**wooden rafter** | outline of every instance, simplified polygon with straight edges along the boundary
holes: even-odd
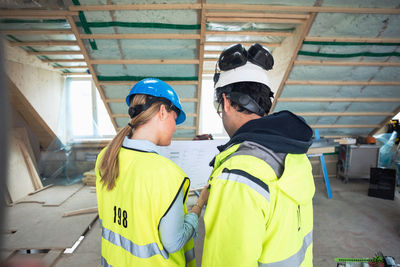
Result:
[[[197,59],[116,59],[112,60],[104,59],[97,59],[95,60],[91,60],[91,64],[199,64],[199,60]]]
[[[0,17],[5,18],[27,18],[48,19],[65,19],[66,16],[77,16],[78,12],[69,11],[57,10],[20,10],[14,9],[16,10],[0,10]]]
[[[78,36],[82,39],[200,39],[200,34],[168,34],[156,33],[154,34],[81,34]]]
[[[201,4],[175,4],[169,3],[167,4],[142,4],[108,5],[88,5],[70,6],[69,9],[71,11],[104,11],[127,10],[192,10],[201,9]]]
[[[398,67],[400,66],[400,62],[389,62],[369,61],[342,61],[322,60],[297,60],[293,63],[296,65],[302,65],[309,66],[307,65],[316,66],[380,66],[385,67],[394,66]]]
[[[1,30],[1,33],[5,34],[16,35],[64,35],[73,34],[73,32],[69,29],[50,29],[52,30],[46,29],[17,29],[13,30]]]
[[[206,17],[205,4],[205,0],[198,0],[201,5],[202,8],[201,8],[199,16],[201,25],[200,34],[199,53],[199,57],[200,61],[198,69],[198,79],[197,92],[196,97],[197,95],[196,112],[196,124],[195,122],[196,130],[196,134],[201,134],[199,133],[200,121],[200,102],[202,86],[203,61],[204,59],[205,40],[206,32]]]
[[[236,44],[239,42],[228,41],[206,41],[205,44],[207,46],[220,46],[227,47],[234,44]],[[268,48],[271,47],[278,47],[282,44],[278,43],[273,43],[257,42],[260,44]],[[253,42],[240,42],[243,45],[248,47],[255,43]]]
[[[36,52],[32,51],[28,51],[26,52],[30,55],[37,55],[35,56],[42,55],[82,55],[82,52],[80,51],[40,51]]]
[[[282,18],[266,18],[246,17],[208,17],[206,22],[245,22],[262,23],[266,23],[287,24],[299,24],[304,22],[304,20],[302,19]]]
[[[125,99],[121,98],[109,98],[104,101],[107,103],[125,103]],[[181,98],[180,101],[183,102],[198,102],[198,99],[196,98]]]
[[[306,116],[304,117],[313,116],[319,117],[330,116],[393,116],[394,114],[390,112],[296,112],[296,115],[301,116]]]
[[[269,5],[261,5],[239,4],[206,4],[206,8],[216,10],[220,9],[225,10],[248,10],[265,11],[269,12],[273,11],[294,12],[301,12],[324,13],[344,13],[367,14],[400,14],[400,9],[390,8],[361,8],[339,7],[317,6],[291,6]]]
[[[86,65],[82,66],[53,66],[53,68],[58,69],[85,69],[89,67]]]
[[[19,46],[78,46],[78,43],[75,41],[35,41],[19,42],[9,41],[10,46],[14,46],[12,47]]]
[[[270,31],[266,32],[268,31],[206,31],[206,35],[230,35],[235,36],[237,35],[242,36],[240,35],[249,36],[271,36],[286,37],[291,35],[293,33],[289,32]]]
[[[289,85],[340,85],[356,85],[369,86],[367,85],[374,86],[396,86],[400,85],[400,81],[321,81],[312,81],[306,80],[308,81],[296,80],[289,80],[284,84]]]
[[[47,60],[42,60],[42,62],[51,63],[58,63],[56,62],[65,63],[84,63],[86,62],[85,59],[51,59]]]
[[[99,85],[105,85],[103,86],[112,85],[127,85],[132,86],[136,84],[138,82],[132,81],[99,81]],[[164,81],[170,85],[197,85],[198,83],[198,81],[170,81],[166,80]]]
[[[372,124],[363,124],[359,125],[355,124],[320,124],[317,124],[313,125],[309,125],[313,128],[317,128],[315,129],[322,128],[375,128],[379,126],[380,125]]]
[[[94,82],[101,97],[104,103],[106,103],[106,98],[103,90],[99,83],[93,67],[90,63],[90,58],[87,52],[82,40],[79,37],[79,31],[74,20],[72,16],[68,16],[67,19],[78,43],[81,51],[82,51],[84,58],[87,63],[87,67],[88,67],[92,77],[93,81]],[[106,109],[111,119],[111,117],[112,113],[110,108],[108,104],[105,104]],[[112,123],[115,129],[117,129],[118,128],[116,124],[115,120],[112,119]]]
[[[279,98],[278,102],[399,102],[400,104],[400,98],[316,98],[304,97],[302,98],[298,97],[295,97],[291,98]]]
[[[309,36],[305,38],[305,41],[326,42],[351,42],[370,43],[400,43],[400,39],[398,38],[378,38],[358,37],[315,37]]]
[[[308,19],[310,15],[306,14],[302,14],[284,13],[276,13],[254,12],[246,12],[240,11],[242,12],[206,12],[206,17],[222,17],[249,18],[275,18],[296,19]]]
[[[293,53],[288,66],[276,92],[275,93],[275,98],[273,102],[271,107],[271,111],[273,111],[280,96],[283,90],[283,88],[286,82],[293,67],[295,61],[297,57],[298,52],[300,49],[302,45],[304,39],[307,35],[315,19],[316,15],[316,13],[312,13],[309,18],[305,24],[302,32]]]
[[[129,118],[129,114],[112,114],[112,117],[115,118]],[[188,113],[187,112],[186,117],[197,117],[197,114],[195,113]]]

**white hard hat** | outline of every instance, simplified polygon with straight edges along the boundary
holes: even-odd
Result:
[[[234,83],[241,82],[256,82],[261,83],[271,88],[271,82],[268,77],[266,70],[261,67],[254,64],[248,61],[245,65],[226,71],[222,71],[219,73],[219,77],[214,86],[215,89],[227,85]]]

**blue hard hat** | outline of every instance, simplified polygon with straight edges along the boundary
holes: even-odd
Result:
[[[164,98],[168,100],[180,111],[176,120],[176,125],[184,122],[186,118],[186,115],[182,108],[177,94],[172,87],[163,81],[156,78],[147,78],[140,81],[133,86],[126,98],[126,105],[130,106],[131,97],[136,94],[144,94],[152,96]]]

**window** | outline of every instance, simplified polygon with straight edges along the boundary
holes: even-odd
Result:
[[[109,115],[99,94],[91,78],[67,78],[66,82],[67,94],[66,116],[67,126],[67,135],[69,143],[77,142],[82,140],[99,139],[107,139],[111,138],[116,134]]]

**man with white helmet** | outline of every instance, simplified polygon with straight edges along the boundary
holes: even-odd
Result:
[[[312,247],[313,217],[312,200],[315,189],[310,163],[305,153],[311,145],[313,132],[303,119],[288,111],[283,111],[268,115],[273,95],[267,73],[274,65],[273,57],[267,49],[258,44],[254,44],[247,50],[239,43],[224,50],[219,58],[214,76],[217,112],[221,115],[224,127],[231,138],[228,143],[218,148],[220,152],[211,163],[214,169],[209,179],[210,195],[205,215],[205,239],[202,266],[241,266],[263,266],[267,267],[294,266],[312,266]]]

